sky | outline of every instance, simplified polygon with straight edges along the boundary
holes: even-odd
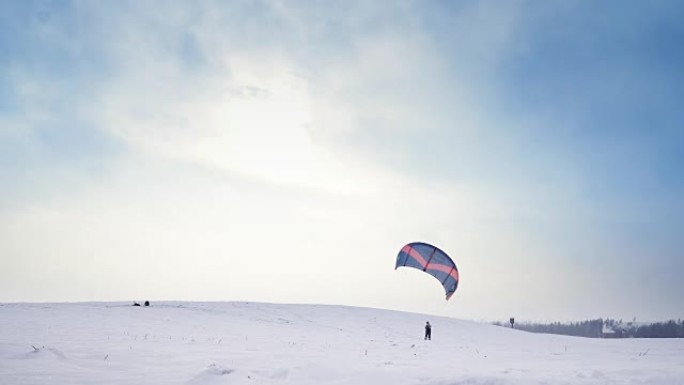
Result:
[[[581,1],[555,2],[529,1],[196,1],[15,1],[0,3],[0,302],[37,302],[180,300],[337,304],[402,310],[477,320],[567,321],[594,318],[657,320],[681,318],[684,307],[684,167],[684,50],[684,5],[676,1]],[[438,281],[419,270],[393,267],[400,248],[413,241],[431,242],[449,254],[460,269],[459,289],[448,302]]]

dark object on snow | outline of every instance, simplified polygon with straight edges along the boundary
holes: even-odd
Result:
[[[431,326],[429,322],[426,322],[425,329],[425,340],[431,340]]]
[[[149,301],[145,301],[144,304],[144,306],[150,306],[150,305]]]
[[[513,317],[511,317],[509,321],[511,325],[511,329],[512,328],[514,327],[514,323],[515,321]]]
[[[139,303],[135,302],[134,302],[133,306],[141,306]]]

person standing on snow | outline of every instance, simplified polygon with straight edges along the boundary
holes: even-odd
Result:
[[[425,327],[425,340],[431,340],[431,326],[429,322],[430,321],[427,321]]]

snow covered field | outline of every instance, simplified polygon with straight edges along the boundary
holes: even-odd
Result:
[[[241,302],[229,303],[166,302],[146,307],[134,307],[127,303],[32,304],[0,304],[0,384],[307,384],[432,384],[436,385],[479,384],[628,384],[671,385],[684,384],[684,340],[664,339],[605,340],[534,334],[468,321],[375,309],[332,306],[262,304]],[[433,326],[433,341],[423,341],[423,326],[428,319]]]

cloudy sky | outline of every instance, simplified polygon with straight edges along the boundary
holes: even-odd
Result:
[[[681,2],[579,1],[362,1],[16,1],[0,3],[0,301],[221,300],[339,304],[415,311],[478,320],[573,320],[597,317],[655,320],[681,317],[684,306],[684,70],[684,7]],[[460,287],[448,303],[437,280],[415,269],[393,269],[398,250],[412,240],[433,243],[450,254],[460,268]]]

